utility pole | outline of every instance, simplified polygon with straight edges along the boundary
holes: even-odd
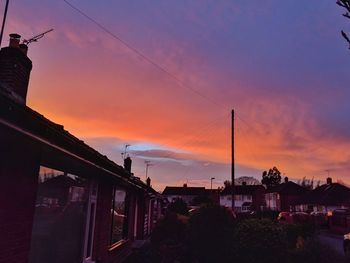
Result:
[[[0,38],[0,49],[1,47],[2,41],[4,30],[6,20],[8,8],[9,2],[9,0],[6,0],[6,3],[4,13],[2,25],[1,29]]]
[[[235,190],[235,165],[234,146],[234,109],[232,109],[232,115],[231,122],[232,128],[231,126],[232,131],[231,144],[231,158],[232,156],[231,165],[231,185],[232,209],[233,213],[235,210],[235,202],[234,198]]]

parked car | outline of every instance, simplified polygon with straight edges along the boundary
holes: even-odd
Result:
[[[286,223],[292,223],[292,213],[290,212],[280,212],[278,215],[277,219],[279,222]]]
[[[278,221],[280,222],[292,224],[293,223],[309,223],[310,221],[310,216],[308,213],[302,212],[280,212],[277,218]]]

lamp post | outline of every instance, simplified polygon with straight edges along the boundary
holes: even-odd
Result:
[[[209,180],[211,180],[211,188],[210,188],[212,191],[212,183],[215,178],[213,177]]]

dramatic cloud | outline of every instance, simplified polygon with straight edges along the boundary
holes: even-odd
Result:
[[[158,189],[167,184],[180,185],[185,182],[195,185],[208,185],[208,178],[215,176],[217,185],[230,177],[231,126],[230,113],[231,107],[236,109],[235,149],[238,175],[251,175],[259,178],[263,170],[276,166],[290,178],[311,177],[324,180],[328,169],[334,178],[350,183],[349,167],[350,155],[350,125],[348,121],[350,92],[349,53],[338,32],[346,25],[339,9],[332,1],[305,2],[268,0],[256,2],[243,0],[165,1],[106,1],[102,2],[70,0],[74,4],[163,68],[159,69],[115,39],[61,1],[24,0],[11,2],[6,32],[18,32],[27,38],[52,27],[56,30],[29,47],[29,55],[33,62],[28,99],[29,105],[54,121],[62,124],[75,135],[82,138],[117,162],[122,163],[121,154],[126,143],[131,144],[130,151],[134,160],[133,170],[137,176],[144,176],[146,158],[157,163],[149,170]]]

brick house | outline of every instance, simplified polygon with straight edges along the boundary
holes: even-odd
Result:
[[[350,188],[344,185],[337,183],[333,183],[331,178],[327,178],[326,183],[314,189],[301,198],[297,203],[296,208],[298,211],[309,212],[314,212],[320,214],[324,214],[328,215],[329,221],[329,226],[332,231],[344,234],[350,232]]]
[[[65,130],[63,126],[53,122],[26,106],[26,97],[32,62],[27,56],[27,46],[20,44],[20,36],[11,34],[10,46],[0,49],[0,231],[0,263],[18,263],[22,262],[39,263],[113,262],[121,262],[131,251],[133,244],[148,237],[160,215],[161,205],[161,196],[150,186],[131,174],[131,158],[125,158],[124,168],[110,160]]]
[[[188,187],[187,184],[184,184],[183,187],[166,186],[162,193],[162,196],[167,199],[168,202],[172,202],[177,199],[182,199],[188,206],[192,206],[196,203],[196,199],[199,199],[206,198],[208,193],[205,188],[206,187]]]
[[[305,212],[325,212],[323,213],[331,212],[336,209],[343,209],[350,208],[350,188],[344,185],[337,183],[333,183],[331,178],[327,178],[327,183],[320,186],[309,192],[298,201],[296,206],[297,210]]]
[[[247,185],[244,183],[241,185],[235,185],[234,195],[235,203],[235,212],[242,213],[254,211],[260,211],[265,204],[264,199],[265,187],[261,185]],[[232,196],[230,187],[226,187],[221,191],[220,196],[220,205],[231,208],[232,206]]]
[[[265,197],[266,209],[274,211],[293,211],[295,206],[298,202],[300,198],[306,194],[309,190],[293,182],[289,181],[287,177],[286,177],[284,182],[278,185],[270,187],[266,190]]]

